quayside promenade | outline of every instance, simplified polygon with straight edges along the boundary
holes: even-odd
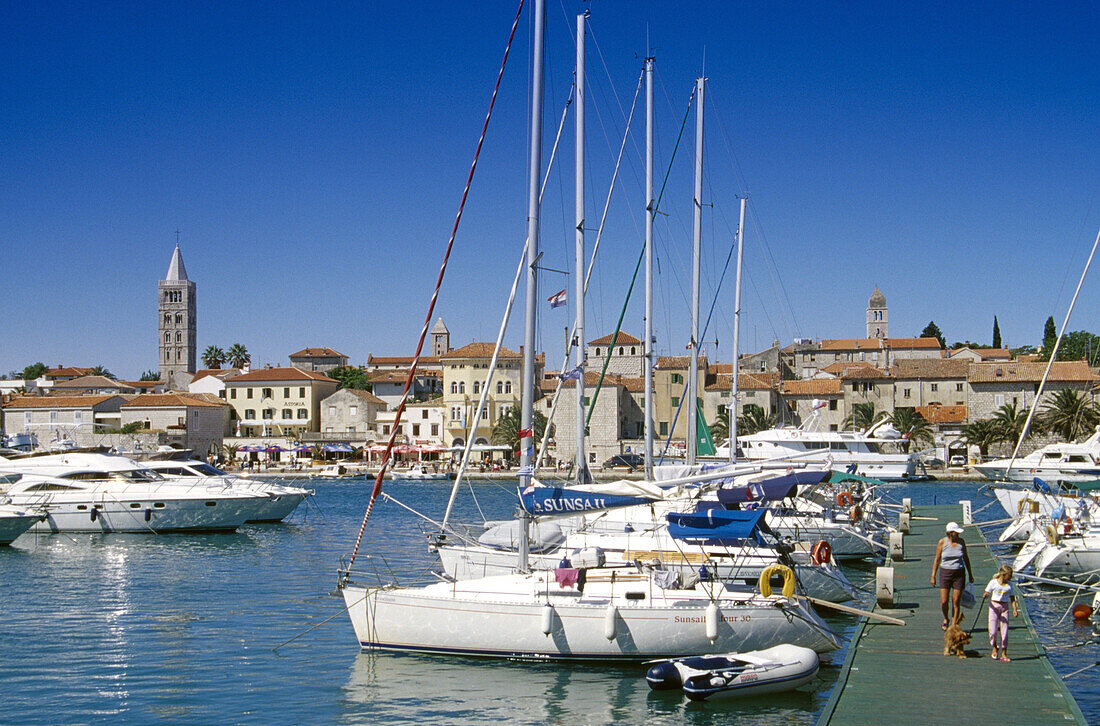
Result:
[[[956,723],[1087,724],[1085,717],[1049,661],[1028,614],[1026,598],[1019,597],[1021,617],[1011,620],[1009,639],[1010,664],[991,660],[985,610],[979,615],[972,609],[966,610],[962,628],[967,629],[978,619],[965,659],[944,656],[938,589],[930,585],[932,559],[946,522],[963,520],[959,505],[917,507],[913,515],[930,518],[913,520],[911,532],[905,538],[905,560],[893,562],[895,594],[894,608],[875,607],[875,611],[907,621],[905,627],[866,621],[856,630],[836,685],[817,726]],[[979,595],[998,567],[977,526],[966,526],[966,537],[975,579],[975,590]]]

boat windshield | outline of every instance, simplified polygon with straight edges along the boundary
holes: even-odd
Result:
[[[204,475],[211,476],[223,476],[227,473],[220,470],[213,466],[203,463],[190,465],[190,468]]]

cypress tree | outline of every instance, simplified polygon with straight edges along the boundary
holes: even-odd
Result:
[[[1043,336],[1043,349],[1047,351],[1052,350],[1057,338],[1057,329],[1052,315],[1047,320],[1045,324]]]
[[[996,314],[994,317],[993,329],[992,346],[995,349],[1000,349],[1002,345],[1001,335]]]

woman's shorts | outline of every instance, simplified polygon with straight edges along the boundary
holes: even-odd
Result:
[[[948,589],[963,590],[965,586],[965,568],[951,569],[940,568],[938,571],[940,589]]]

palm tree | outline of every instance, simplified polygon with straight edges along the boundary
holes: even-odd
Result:
[[[521,424],[521,413],[518,407],[511,407],[505,415],[498,420],[491,433],[491,441],[496,444],[509,445],[513,451],[517,451],[519,447]],[[547,417],[538,411],[533,411],[534,437],[536,441],[541,441],[547,425]]]
[[[90,375],[102,376],[112,380],[116,379],[115,375],[105,367],[101,365],[98,365],[90,369]]]
[[[964,440],[969,445],[978,447],[980,452],[984,456],[987,452],[989,446],[998,441],[998,435],[997,428],[993,420],[985,419],[987,420],[978,420],[964,426],[962,430]]]
[[[775,416],[767,414],[762,407],[756,404],[748,404],[744,406],[742,415],[737,418],[738,433],[743,433],[747,435],[773,428],[777,425]]]
[[[226,360],[233,368],[242,369],[251,363],[251,357],[245,346],[239,343],[234,343],[226,353]]]
[[[904,451],[908,454],[911,443],[915,443],[919,445],[923,444],[930,446],[934,444],[934,431],[929,422],[912,407],[899,407],[894,410],[893,414],[888,415],[887,420],[900,432],[906,437],[902,445]]]
[[[219,347],[211,345],[206,348],[201,357],[205,366],[210,369],[219,369],[224,362],[226,362],[227,357],[225,352]]]
[[[708,426],[713,440],[718,441],[729,437],[729,408],[724,408],[718,411],[715,421]]]
[[[1100,423],[1100,407],[1084,392],[1078,392],[1065,388],[1053,395],[1043,407],[1039,414],[1040,420],[1045,429],[1058,434],[1068,441],[1074,440],[1089,432]]]
[[[1014,445],[1019,441],[1027,416],[1027,412],[1018,410],[1015,403],[1003,405],[994,412],[993,422],[997,430],[997,434],[1000,441]]]
[[[876,412],[874,401],[854,404],[851,413],[842,421],[842,428],[849,430],[860,430],[865,431],[869,429],[883,418],[889,415],[887,412]]]

